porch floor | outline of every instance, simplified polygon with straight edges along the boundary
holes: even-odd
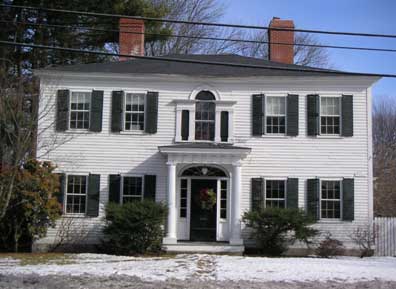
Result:
[[[227,242],[204,242],[182,241],[178,241],[177,244],[163,244],[163,248],[166,252],[179,253],[220,253],[236,255],[242,255],[244,251],[244,245],[231,245]]]

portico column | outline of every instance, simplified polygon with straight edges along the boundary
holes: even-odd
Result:
[[[167,162],[168,170],[168,190],[167,194],[168,212],[167,228],[167,232],[166,236],[163,241],[164,244],[177,244],[176,231],[176,218],[177,214],[176,201],[176,164],[173,162]]]
[[[240,208],[241,202],[240,202],[242,186],[241,184],[242,176],[241,178],[242,170],[242,165],[240,162],[233,163],[232,182],[232,186],[231,209],[231,232],[230,245],[243,245],[243,241],[241,237],[241,210]]]

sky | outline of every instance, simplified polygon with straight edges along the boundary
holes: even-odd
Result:
[[[227,23],[261,25],[267,26],[272,17],[279,17],[283,19],[293,19],[296,28],[307,29],[386,34],[396,34],[396,0],[223,0],[225,7],[225,14],[221,21]],[[329,58],[332,68],[342,70],[357,72],[386,73],[396,74],[396,53],[384,52],[375,52],[348,50],[328,49]],[[316,34],[317,39],[323,44],[350,46],[360,46],[396,49],[396,38],[379,38],[325,35]],[[396,98],[396,78],[383,78],[374,85],[373,92],[374,99],[380,99],[389,97]]]

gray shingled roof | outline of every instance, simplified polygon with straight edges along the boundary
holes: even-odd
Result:
[[[199,61],[206,61],[254,65],[279,67],[284,68],[291,68],[304,70],[309,69],[315,69],[317,72],[292,71],[265,69],[254,68],[234,67],[229,66],[191,63],[173,62],[163,60],[135,59],[126,61],[99,63],[83,64],[59,66],[55,66],[44,69],[50,71],[58,71],[82,73],[106,73],[129,74],[166,74],[175,75],[198,76],[238,77],[265,76],[306,76],[329,75],[329,73],[324,73],[324,71],[335,72],[334,70],[321,69],[291,64],[284,64],[256,58],[228,54],[218,55],[195,55],[168,55],[163,57],[179,59],[191,59]],[[343,72],[341,76],[351,75],[347,72]],[[338,73],[330,73],[332,75],[341,75]]]

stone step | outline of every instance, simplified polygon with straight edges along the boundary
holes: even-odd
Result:
[[[177,244],[169,244],[163,245],[163,249],[167,252],[178,253],[220,253],[238,255],[242,255],[245,249],[243,245],[230,245],[229,243],[215,242],[177,242]]]

